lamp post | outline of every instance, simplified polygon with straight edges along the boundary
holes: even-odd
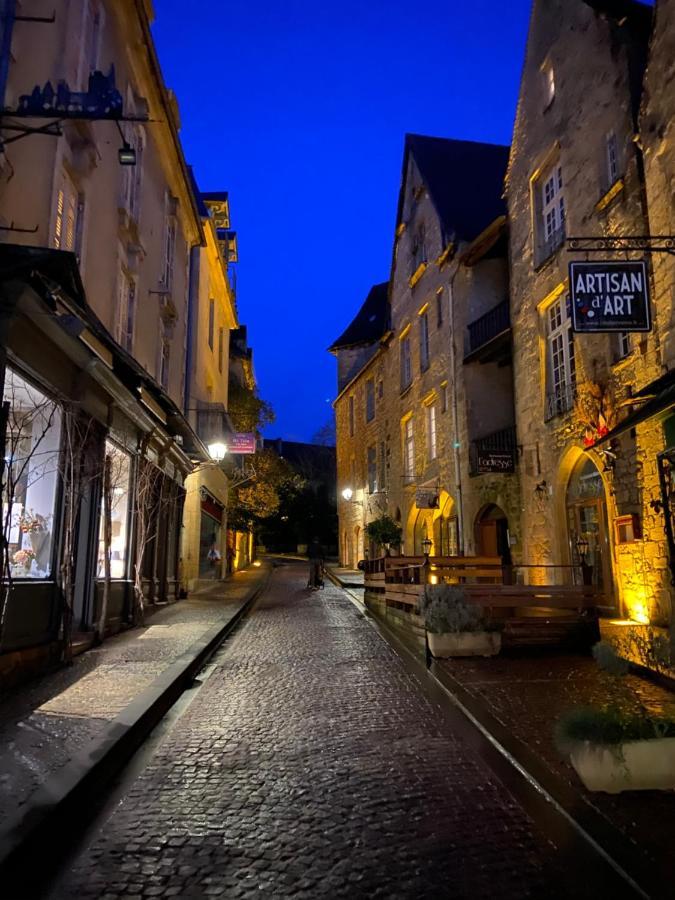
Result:
[[[588,564],[586,560],[589,549],[589,540],[582,534],[578,534],[575,543],[580,562],[582,573],[582,580],[584,585],[588,585],[592,584],[592,574],[593,566]]]
[[[425,559],[422,570],[423,576],[423,583],[427,584],[429,580],[429,569],[430,571],[429,557],[432,546],[432,540],[427,536],[423,540],[421,544]]]

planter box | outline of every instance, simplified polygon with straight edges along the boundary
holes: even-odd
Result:
[[[471,656],[482,656],[486,657],[498,654],[501,647],[501,634],[497,632],[480,632],[447,633],[439,634],[427,633],[427,638],[430,651],[435,658],[441,658]]]
[[[649,740],[627,742],[611,748],[586,742],[580,744],[570,755],[571,762],[587,790],[617,793],[627,790],[638,790],[675,789],[675,738],[660,738]]]

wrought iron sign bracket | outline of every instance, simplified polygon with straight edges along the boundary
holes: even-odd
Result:
[[[675,235],[639,235],[637,236],[608,236],[596,237],[592,236],[567,238],[567,252],[603,253],[614,252],[620,253],[625,252],[667,253],[675,256]]]

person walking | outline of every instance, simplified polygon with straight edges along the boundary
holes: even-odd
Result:
[[[314,537],[308,546],[307,553],[309,560],[309,576],[308,587],[315,589],[319,589],[323,584],[323,572],[325,557],[324,549],[320,543],[318,537]]]

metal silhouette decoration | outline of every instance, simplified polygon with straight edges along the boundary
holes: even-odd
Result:
[[[115,84],[115,72],[113,64],[107,75],[97,70],[89,74],[87,91],[72,91],[66,81],[58,81],[55,89],[49,80],[42,88],[37,84],[31,93],[20,96],[18,108],[11,114],[20,117],[51,118],[67,119],[74,118],[123,120],[123,99]]]

